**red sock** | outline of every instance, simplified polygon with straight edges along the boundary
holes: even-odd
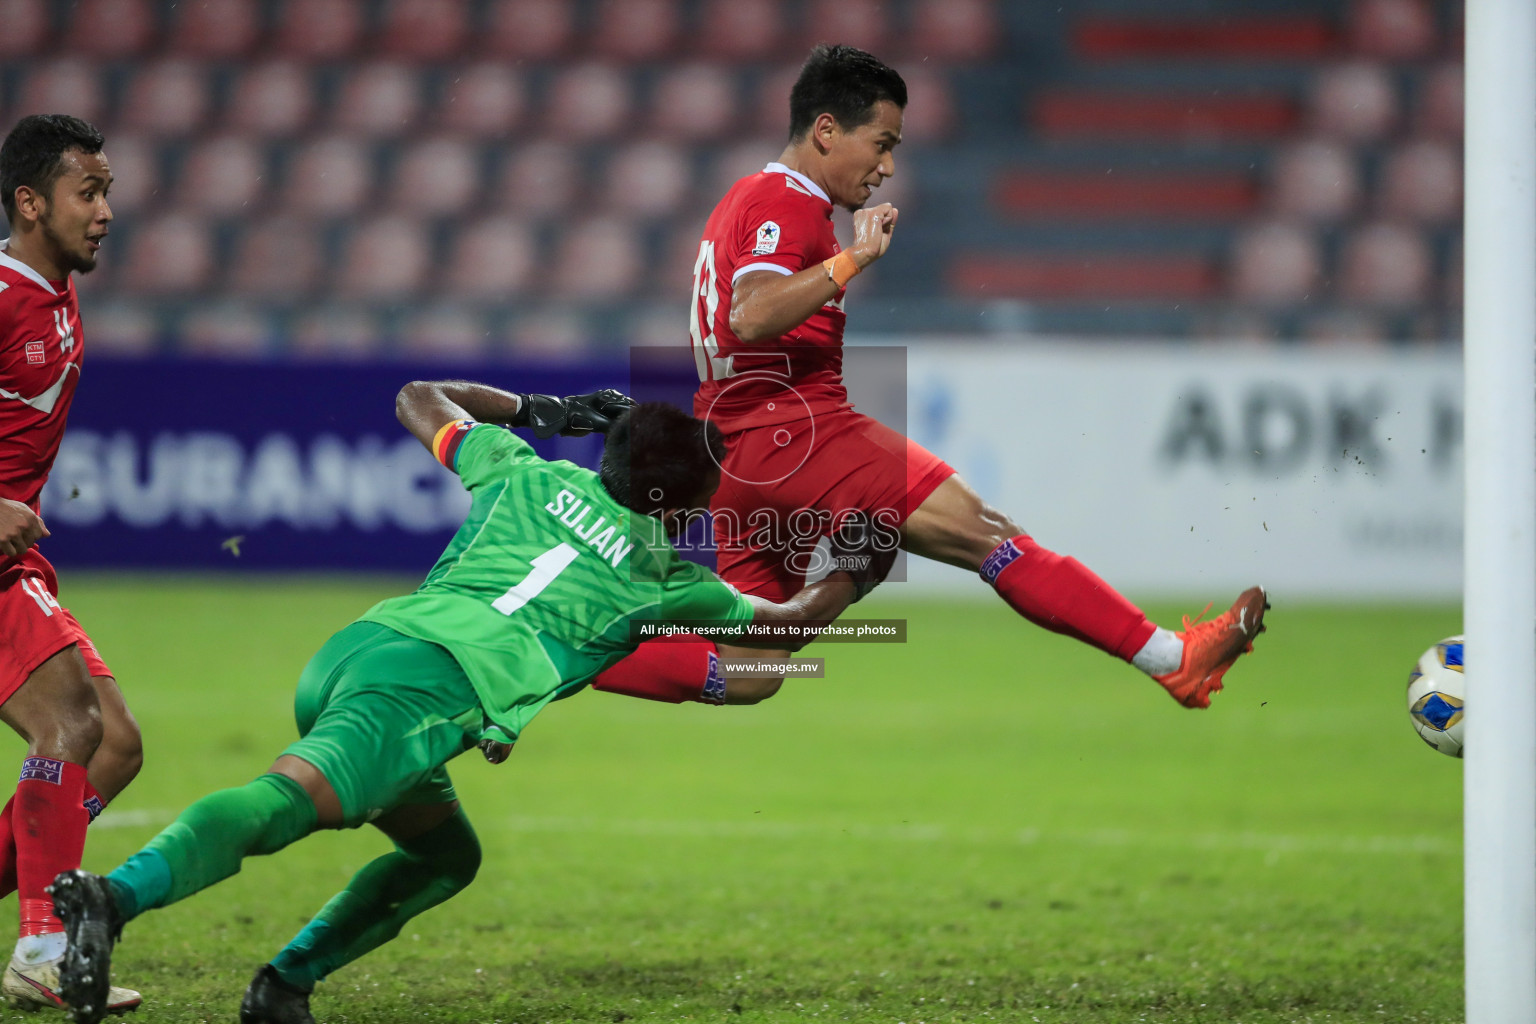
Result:
[[[1076,559],[1045,550],[1024,534],[999,544],[983,561],[980,573],[1014,610],[1038,626],[1079,639],[1128,662],[1139,652],[1157,629],[1146,615]]]
[[[0,811],[0,899],[16,890],[17,885],[16,868],[16,850],[13,831],[12,816],[15,799],[14,795]]]
[[[12,821],[12,813],[15,800],[14,795],[0,811],[0,899],[17,890],[16,849]],[[93,822],[104,808],[105,802],[88,780],[85,785],[83,805],[88,813],[88,820]]]
[[[80,867],[89,815],[83,804],[86,784],[86,767],[69,762],[34,756],[25,759],[12,810],[12,825],[16,851],[16,867],[21,913],[20,935],[25,936],[61,931],[62,924],[53,913],[53,902],[44,891],[58,873]]]
[[[594,689],[669,703],[692,701],[714,704],[723,704],[725,696],[725,678],[718,665],[718,649],[713,642],[691,633],[681,633],[641,643],[633,653],[597,676],[592,685]]]

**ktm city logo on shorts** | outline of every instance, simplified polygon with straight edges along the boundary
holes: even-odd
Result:
[[[41,340],[26,343],[25,350],[26,360],[29,365],[43,365],[46,361],[45,342]]]
[[[63,765],[62,761],[36,756],[30,756],[24,759],[20,777],[20,781],[40,781],[58,785],[62,783]]]
[[[759,256],[775,253],[780,237],[780,226],[770,220],[763,223],[757,230],[756,242],[751,254]]]

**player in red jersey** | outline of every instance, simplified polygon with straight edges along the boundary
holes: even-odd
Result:
[[[27,1007],[65,1005],[57,993],[58,967],[64,951],[64,933],[45,888],[58,872],[79,867],[88,823],[137,774],[142,758],[139,731],[112,674],[72,614],[59,603],[55,571],[35,545],[47,535],[38,499],[56,456],[82,365],[83,336],[72,273],[92,270],[112,216],[106,197],[112,178],[99,132],[86,122],[64,115],[37,115],[21,119],[0,146],[0,196],[11,232],[0,244],[0,623],[0,718],[29,743],[16,792],[0,813],[0,895],[17,890],[20,903],[20,937],[0,987],[9,1001]],[[130,1010],[140,1002],[137,992],[113,989],[113,1009]]]
[[[798,589],[815,561],[814,547],[852,509],[872,515],[906,551],[976,572],[1019,614],[1038,625],[1079,639],[1143,669],[1187,707],[1207,707],[1223,676],[1262,629],[1267,596],[1259,586],[1243,592],[1230,610],[1207,622],[1186,621],[1180,633],[1159,627],[1079,561],[1049,551],[985,501],[936,456],[893,430],[852,410],[841,376],[845,289],[856,275],[888,251],[899,215],[890,203],[864,208],[874,192],[895,170],[893,152],[900,141],[907,88],[898,74],[869,54],[849,46],[819,46],[812,52],[790,94],[790,140],[776,162],[734,184],[706,223],[696,264],[691,335],[700,381],[694,414],[720,426],[728,446],[723,482],[712,503],[721,576],[744,592],[776,601]],[[773,695],[782,679],[719,681],[715,649],[698,638],[649,644],[598,678],[597,688],[657,699],[749,703]],[[841,251],[831,221],[838,205],[853,212],[853,245]]]

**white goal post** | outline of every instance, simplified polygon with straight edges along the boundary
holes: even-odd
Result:
[[[1466,1013],[1467,1024],[1536,1024],[1536,0],[1468,0],[1466,5],[1465,296],[1465,621],[1468,710],[1464,772]]]

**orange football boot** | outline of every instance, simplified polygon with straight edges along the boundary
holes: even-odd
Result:
[[[1181,665],[1175,672],[1154,677],[1177,700],[1187,708],[1209,708],[1211,694],[1223,688],[1223,676],[1241,654],[1253,651],[1252,640],[1264,630],[1263,617],[1269,606],[1265,589],[1256,586],[1244,591],[1229,610],[1209,621],[1200,621],[1210,605],[1192,620],[1187,614],[1183,619],[1183,629],[1177,633],[1184,643]]]

